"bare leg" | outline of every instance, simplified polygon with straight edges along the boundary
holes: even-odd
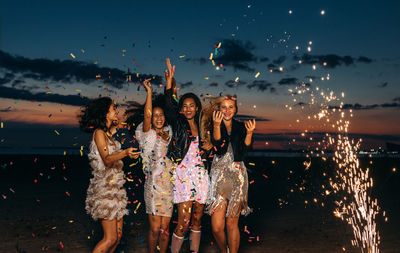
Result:
[[[201,219],[203,214],[204,208],[204,204],[201,204],[197,202],[193,202],[193,212],[191,221],[192,229],[191,227],[190,240],[190,250],[196,252],[200,251],[199,250],[200,243],[201,237]]]
[[[229,249],[230,253],[237,253],[239,248],[240,242],[240,234],[238,225],[239,217],[241,209],[239,206],[238,208],[234,208],[234,212],[230,215],[233,217],[228,217],[227,216],[226,221],[228,240]]]
[[[119,244],[122,237],[123,229],[123,220],[122,218],[119,220],[117,220],[117,241],[113,247],[111,248],[109,252],[112,253],[113,253]]]
[[[118,220],[115,219],[111,220],[101,220],[102,227],[103,229],[104,235],[102,240],[98,242],[93,251],[93,253],[108,253],[109,251],[114,245],[117,241],[117,221]]]
[[[189,225],[190,220],[192,211],[192,206],[193,202],[191,201],[186,201],[188,202],[179,203],[178,206],[178,223],[174,232],[177,236],[182,237],[184,236],[184,233],[188,231]]]
[[[148,214],[148,215],[150,226],[148,234],[148,252],[153,253],[154,253],[156,248],[160,233],[161,223],[161,216],[154,216],[150,214]]]
[[[172,217],[161,217],[161,228],[160,235],[159,239],[160,253],[164,253],[166,252],[168,248],[169,236],[170,236],[169,231],[169,226],[171,218]]]
[[[221,253],[226,253],[227,251],[226,239],[225,232],[225,221],[226,209],[226,205],[225,203],[221,203],[215,210],[211,217],[211,221],[212,229],[213,234]]]

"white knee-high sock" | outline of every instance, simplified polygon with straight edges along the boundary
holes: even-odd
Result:
[[[184,237],[181,237],[177,236],[174,232],[172,237],[171,244],[171,253],[179,253],[180,250],[184,240]]]
[[[190,250],[196,252],[200,251],[199,250],[201,235],[201,231],[191,230],[189,240],[190,238]]]

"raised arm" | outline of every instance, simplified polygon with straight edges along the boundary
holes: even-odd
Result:
[[[217,142],[221,140],[221,130],[220,128],[223,117],[223,116],[222,112],[218,111],[214,111],[213,114],[213,140]]]
[[[165,77],[167,81],[167,84],[166,89],[168,90],[176,87],[173,87],[173,82],[175,69],[175,65],[173,66],[172,67],[171,62],[169,58],[166,59],[167,69],[168,69],[165,73]]]
[[[150,81],[152,79],[147,79],[143,82],[143,86],[144,86],[147,93],[146,101],[144,109],[144,115],[143,128],[143,132],[147,132],[149,131],[151,127],[152,109],[152,87]]]
[[[256,126],[256,122],[254,118],[253,120],[246,121],[245,124],[246,132],[246,136],[244,142],[245,146],[247,147],[251,146],[252,142],[252,138],[253,132],[254,131]]]
[[[106,133],[102,130],[96,130],[94,136],[94,140],[97,146],[100,155],[106,167],[110,167],[113,164],[119,160],[120,160],[129,155],[130,156],[136,155],[137,154],[133,152],[135,148],[128,148],[119,152],[115,154],[109,154],[108,146],[107,144]]]
[[[174,91],[175,87],[174,86],[175,81],[174,76],[175,66],[172,67],[169,57],[166,61],[167,62],[167,66],[168,70],[165,73],[165,77],[167,81],[167,83],[166,88],[164,92],[165,96],[166,109],[164,112],[170,124],[172,125],[176,122],[178,114],[177,113],[177,99],[176,95]]]

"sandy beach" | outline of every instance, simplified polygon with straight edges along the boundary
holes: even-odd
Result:
[[[0,158],[1,164],[1,189],[3,197],[0,202],[0,231],[2,235],[0,241],[0,252],[90,252],[102,235],[99,223],[91,220],[84,210],[85,193],[91,175],[86,156],[7,155]],[[333,215],[333,198],[326,199],[318,198],[318,203],[305,204],[304,201],[317,198],[321,183],[320,170],[332,166],[315,161],[309,171],[305,172],[300,158],[249,157],[248,162],[255,165],[248,164],[250,185],[249,196],[249,205],[255,210],[248,217],[240,218],[241,241],[240,252],[362,252],[359,248],[351,246],[352,232],[351,227]],[[400,176],[392,171],[393,167],[400,168],[399,158],[376,158],[371,169],[375,184],[371,195],[378,198],[378,202],[389,218],[385,223],[381,217],[376,220],[381,237],[381,252],[388,253],[399,252],[400,244],[400,198],[399,192]],[[144,212],[142,181],[143,176],[139,168],[132,168],[128,174],[132,175],[133,181],[126,184],[131,203],[129,207],[131,214],[125,218],[124,239],[116,252],[146,252],[147,217]],[[209,216],[205,215],[203,219],[203,232],[200,252],[218,252],[211,233]],[[306,180],[307,192],[290,192],[301,180]],[[187,242],[181,252],[189,252]],[[136,214],[133,212],[141,202]],[[365,159],[361,162],[366,164],[369,160]],[[322,201],[326,207],[320,206]],[[177,221],[174,214],[173,222]]]

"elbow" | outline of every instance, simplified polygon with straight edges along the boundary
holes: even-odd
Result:
[[[104,164],[106,168],[107,168],[111,167],[113,163],[109,161],[104,161]]]
[[[115,162],[107,157],[103,160],[103,161],[106,168],[112,167],[114,163]]]

